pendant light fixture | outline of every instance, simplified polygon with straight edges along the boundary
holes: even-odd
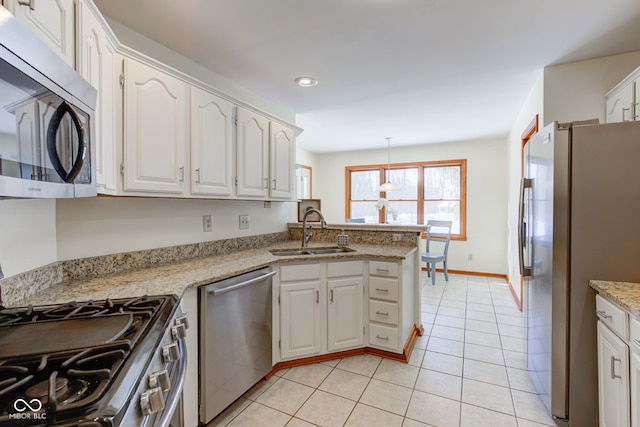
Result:
[[[391,137],[386,137],[388,145],[388,166],[386,172],[386,179],[384,183],[379,187],[379,192],[395,191],[400,190],[400,187],[392,183],[389,178],[390,174],[390,143]]]

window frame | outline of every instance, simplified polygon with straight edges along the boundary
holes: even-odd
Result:
[[[425,201],[434,201],[434,199],[424,199],[424,169],[432,167],[460,167],[460,234],[452,234],[451,239],[467,241],[466,227],[467,193],[466,189],[467,173],[467,159],[455,159],[453,160],[447,160],[401,163],[397,163],[391,164],[389,169],[418,168],[417,199],[408,199],[406,200],[417,201],[417,212],[418,224],[423,224],[424,218],[424,205]],[[345,166],[345,217],[349,219],[352,199],[351,196],[351,172],[379,170],[380,184],[384,182],[386,176],[387,164],[374,164],[369,165]],[[385,208],[383,207],[379,212],[378,223],[383,225],[386,215]],[[386,193],[382,192],[380,197],[386,197]]]

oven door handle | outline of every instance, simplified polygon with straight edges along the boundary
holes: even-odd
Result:
[[[171,389],[171,393],[167,399],[167,403],[160,419],[154,423],[154,427],[168,427],[172,421],[172,417],[177,407],[180,400],[186,376],[187,355],[186,346],[183,338],[178,341],[181,356],[179,360],[178,369],[178,378],[177,383]]]

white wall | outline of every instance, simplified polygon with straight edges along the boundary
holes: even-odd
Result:
[[[605,112],[604,99],[607,92],[611,89],[628,74],[640,65],[640,51],[547,67],[541,71],[541,75],[529,94],[510,133],[508,146],[509,178],[509,187],[508,216],[509,220],[508,241],[508,264],[509,278],[516,293],[520,293],[520,282],[517,239],[519,181],[521,176],[521,141],[520,136],[535,114],[539,114],[539,127],[541,128],[554,121],[565,122],[597,118],[604,123]]]
[[[517,235],[518,231],[519,187],[522,171],[521,165],[522,157],[521,138],[522,134],[534,118],[538,114],[538,124],[541,129],[543,122],[543,98],[544,74],[542,70],[515,122],[509,135],[507,155],[509,164],[508,171],[509,182],[508,187],[508,217],[507,250],[509,262],[508,267],[508,277],[516,294],[521,298],[520,277],[518,259],[518,248]]]
[[[286,231],[286,222],[297,221],[297,204],[293,202],[271,202],[271,208],[264,208],[263,201],[234,201],[162,199],[158,198],[123,198],[100,197],[88,199],[57,200],[57,245],[58,259],[63,260],[208,241]],[[239,214],[250,214],[250,229],[239,230]],[[213,232],[203,232],[203,215],[213,215]]]
[[[0,263],[5,277],[7,277],[55,262],[57,258],[56,241],[56,231],[55,200],[9,199],[0,201]]]
[[[548,67],[544,71],[544,125],[548,124],[554,121],[566,122],[596,118],[600,119],[601,124],[605,122],[605,110],[604,97],[615,85],[640,65],[640,51],[639,51]]]
[[[507,172],[506,139],[469,141],[443,144],[430,144],[408,147],[391,148],[391,163],[461,159],[467,159],[467,241],[453,241],[450,246],[449,259],[449,269],[501,274],[507,274],[506,228],[507,218]],[[323,213],[328,222],[345,222],[345,167],[349,166],[386,163],[387,155],[386,149],[346,152],[318,155],[318,169],[314,171],[314,198],[320,198]],[[467,261],[467,253],[474,254],[474,261]]]

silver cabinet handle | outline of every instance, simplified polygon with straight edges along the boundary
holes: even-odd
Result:
[[[625,111],[626,111],[630,112],[630,108],[628,108],[622,107],[622,121],[627,121],[629,120],[625,119]]]
[[[611,319],[612,317],[611,315],[607,315],[606,312],[607,311],[600,310],[596,310],[597,315],[603,318],[604,319]]]
[[[268,180],[269,180],[268,178],[264,178],[264,188],[268,188]]]
[[[375,289],[378,293],[379,292],[389,293],[389,290],[388,289],[377,288]]]
[[[333,290],[334,289],[330,290],[330,302],[333,302],[334,298],[334,292]]]
[[[184,166],[183,166],[179,168],[180,176],[180,180],[178,181],[183,182],[184,182]]]
[[[387,316],[389,316],[389,314],[387,311],[386,313],[384,312],[376,311],[376,315]]]
[[[316,303],[319,304],[319,291],[316,291]]]
[[[272,189],[275,190],[276,188],[276,179],[272,179],[273,184]]]
[[[389,337],[383,337],[379,335],[376,335],[376,338],[382,340],[389,341]]]
[[[634,111],[633,120],[638,120],[636,119],[640,118],[640,103],[633,103]]]
[[[35,10],[35,7],[34,0],[19,0],[18,3],[19,5],[26,6],[30,6],[28,7],[32,10]]]
[[[195,169],[196,177],[196,181],[195,181],[198,185],[200,182],[200,168],[196,168],[198,169]]]
[[[276,274],[276,271],[269,271],[269,272],[254,278],[235,284],[229,286],[216,289],[208,292],[211,296],[217,296],[251,285],[266,279]]]
[[[378,272],[389,273],[389,269],[386,269],[376,268],[377,273]]]
[[[615,372],[615,363],[617,362],[621,362],[621,359],[616,359],[616,358],[612,356],[611,359],[611,379],[622,378],[620,375],[616,375]]]

